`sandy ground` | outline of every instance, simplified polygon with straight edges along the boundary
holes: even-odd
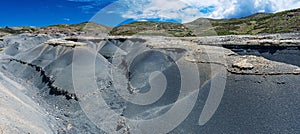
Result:
[[[0,75],[0,117],[0,134],[25,133],[53,133],[49,126],[47,122],[47,112],[42,109],[39,105],[30,98],[23,93],[27,90],[23,86],[13,81],[5,76],[1,72]]]
[[[264,42],[257,42],[260,38],[250,36],[239,38],[232,36],[224,37],[194,38],[179,39],[155,37],[158,39],[147,39],[147,47],[158,49],[167,52],[175,57],[199,65],[199,72],[205,83],[201,88],[196,105],[189,116],[176,128],[169,133],[243,133],[300,133],[300,116],[299,112],[300,92],[300,73],[299,68],[300,64],[299,59],[300,55],[299,40],[298,36],[294,37],[296,41],[290,41],[283,37],[282,38],[274,37],[283,43],[276,47],[271,45],[277,42],[271,42],[263,37]],[[27,36],[11,37],[9,46],[5,51],[7,55],[0,55],[1,59],[15,59],[1,61],[0,67],[0,134],[23,133],[100,133],[104,132],[88,119],[79,104],[81,98],[79,97],[79,101],[69,96],[74,94],[71,77],[71,67],[70,65],[72,57],[72,45],[54,46],[47,44],[39,44],[49,38],[42,36],[41,39],[34,37],[29,37],[33,40],[23,40]],[[224,95],[219,107],[209,122],[203,126],[198,125],[199,115],[207,98],[212,84],[209,80],[219,71],[217,67],[227,69]],[[124,116],[137,116],[141,111],[145,111],[157,108],[157,105],[150,105],[144,109],[128,104],[123,112]],[[107,101],[118,110],[122,109],[124,106],[117,104],[118,99],[111,97],[109,93],[113,87],[106,81],[99,82],[107,93]],[[131,49],[135,42],[127,42],[123,47],[124,50]],[[162,98],[168,100],[174,96],[173,92]],[[256,45],[245,47],[248,43],[249,39]],[[187,50],[187,55],[182,55],[181,49]],[[99,60],[98,67],[105,67]],[[54,81],[47,85],[54,75]],[[116,44],[120,43],[115,37],[114,40]],[[232,45],[237,42],[241,42],[238,46]],[[211,45],[201,45],[213,43],[211,42],[218,42]],[[208,65],[216,66],[215,68],[209,68]],[[50,92],[52,87],[54,91],[53,95]],[[233,42],[225,40],[233,38]],[[94,96],[87,96],[93,100]],[[131,53],[134,57],[135,50]],[[261,45],[267,45],[262,48]],[[109,57],[109,53],[105,56]],[[102,60],[107,60],[102,57]],[[7,75],[6,72],[12,75]],[[223,46],[219,44],[226,44]],[[98,75],[102,77],[105,75]]]

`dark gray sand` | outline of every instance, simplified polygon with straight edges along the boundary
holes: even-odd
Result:
[[[63,39],[48,40],[57,38],[44,35],[22,35],[10,37],[5,37],[0,46],[6,46],[0,54],[0,63],[1,67],[0,80],[0,134],[5,133],[106,133],[93,123],[94,119],[88,117],[79,104],[88,99],[93,99],[97,100],[99,96],[93,94],[81,95],[74,92],[72,73],[73,56],[75,48],[96,48],[98,55],[95,63],[97,84],[103,97],[108,105],[116,112],[130,119],[146,119],[158,117],[167,112],[183,91],[184,97],[195,90],[179,91],[181,79],[178,75],[179,70],[173,62],[178,61],[189,73],[198,72],[200,80],[199,93],[196,103],[188,117],[169,133],[254,133],[300,133],[300,67],[299,35],[287,34],[280,36],[276,35],[252,36],[234,36],[199,38],[187,38],[181,39],[158,37],[145,37],[135,38],[125,37],[121,39],[114,37],[107,40],[92,38],[88,41],[83,37],[79,37],[78,42],[67,41]],[[117,86],[112,76],[111,70],[122,73],[115,73],[117,78],[130,79],[130,83],[121,92],[127,92],[132,93],[136,92],[134,87],[140,87],[140,92],[148,92],[149,79],[143,79],[150,76],[148,72],[162,71],[167,75],[166,79],[168,82],[166,91],[158,101],[150,105],[142,106],[130,103],[118,95],[114,90]],[[210,120],[205,125],[199,126],[199,118],[211,88],[215,83],[211,83],[223,71],[226,80],[224,93],[219,106]],[[117,64],[120,70],[110,69],[116,66],[115,61],[119,58],[127,64],[143,50],[156,50],[141,55],[131,63],[134,64],[129,67],[121,62]],[[124,126],[109,126],[115,128],[115,133],[126,133],[131,132],[130,128],[123,123]],[[265,40],[261,46],[254,42],[262,39],[271,36],[274,42],[268,41],[269,47]],[[276,40],[282,40],[276,47],[271,46]],[[199,70],[192,70],[191,63],[196,64]],[[255,45],[247,45],[247,40],[251,40]],[[158,52],[166,53],[171,57],[165,57]],[[124,57],[113,57],[116,52]],[[127,75],[121,75],[125,71],[127,67]]]

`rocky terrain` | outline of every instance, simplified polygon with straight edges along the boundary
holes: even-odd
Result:
[[[186,118],[169,133],[238,133],[242,132],[261,133],[300,133],[299,111],[300,93],[300,63],[300,34],[293,34],[243,35],[196,37],[128,36],[108,36],[68,35],[24,34],[3,37],[0,43],[2,50],[0,54],[0,119],[0,133],[103,133],[107,130],[116,133],[138,133],[139,129],[148,130],[148,128],[139,127],[127,120],[117,121],[100,121],[105,126],[104,130],[98,124],[98,119],[90,118],[89,109],[94,109],[89,104],[91,99],[96,102],[100,97],[105,99],[108,106],[123,117],[140,120],[149,119],[161,116],[172,106],[176,104],[177,99],[189,97],[199,90],[195,104]],[[150,79],[151,72],[163,71],[168,82],[166,90],[158,101],[148,105],[141,106],[119,98],[125,97],[116,95],[134,95],[139,92],[147,92],[152,84],[148,81],[160,78]],[[207,110],[205,102],[220,104],[211,118],[205,119],[207,123],[200,126],[198,121],[200,113]],[[92,56],[86,53],[88,49],[97,50],[94,62],[94,73],[90,74],[88,63]],[[180,66],[181,76],[186,79],[182,84],[188,87],[182,91],[176,74],[178,70],[177,65]],[[95,76],[97,88],[90,87],[87,83]],[[153,128],[149,127],[154,132],[161,132],[165,128],[157,126]],[[79,62],[85,61],[83,66],[74,66]],[[216,96],[219,92],[223,93],[220,100]],[[160,85],[160,81],[154,81],[154,85]],[[111,116],[107,113],[103,112],[101,116]],[[199,85],[187,84],[192,82],[200,83]],[[195,79],[187,79],[191,77],[196,75]],[[182,105],[182,109],[190,105]],[[161,53],[170,56],[165,57]],[[79,61],[75,60],[78,55]]]
[[[30,27],[10,27],[0,28],[0,134],[21,133],[130,133],[232,133],[300,133],[300,82],[300,56],[299,9],[272,14],[259,13],[245,18],[218,20],[201,18],[187,24],[152,22],[136,22],[113,28],[90,22],[71,25],[62,24],[38,28]]]

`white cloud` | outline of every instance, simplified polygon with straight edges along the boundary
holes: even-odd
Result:
[[[163,20],[168,20],[172,19],[176,20],[191,21],[202,15],[199,11],[198,7],[196,7],[190,6],[183,2],[179,0],[145,0],[142,2],[132,2],[132,0],[125,0],[121,2],[124,3],[131,3],[127,5],[129,10],[122,13],[122,17],[127,18],[131,18],[139,20],[139,19],[152,18],[159,18]]]
[[[119,12],[121,16],[125,18],[129,18],[139,20],[158,18],[165,20],[173,19],[174,20],[180,20],[183,22],[188,22],[200,17],[215,18],[219,19],[222,18],[231,18],[242,17],[250,15],[259,12],[267,12],[272,13],[289,9],[300,8],[300,0],[120,0],[116,2],[123,9],[114,9]],[[106,0],[71,0],[69,1],[86,2],[93,2],[98,3]],[[206,9],[209,7],[209,10]],[[94,6],[98,4],[94,4]]]
[[[285,10],[292,9],[300,7],[300,0],[140,0],[140,2],[132,2],[132,0],[125,0],[123,2],[129,5],[128,11],[124,12],[122,16],[126,18],[132,18],[136,19],[143,18],[155,18],[174,19],[178,19],[183,21],[181,22],[188,22],[200,17],[217,18],[231,18],[247,16],[259,12],[267,12],[272,13]],[[198,11],[209,6],[214,8],[213,12],[206,13],[202,13]]]
[[[250,15],[259,12],[267,12],[272,13],[276,12],[300,7],[300,1],[298,0],[214,0],[214,5],[216,6],[216,10],[214,11],[209,15],[206,17],[215,18],[225,18],[240,17]]]
[[[63,18],[64,21],[70,21],[70,19],[68,18]]]

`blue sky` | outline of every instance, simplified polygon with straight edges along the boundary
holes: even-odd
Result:
[[[84,22],[90,20],[92,16],[100,10],[100,9],[113,2],[114,1],[109,1],[105,0],[105,2],[96,4],[98,6],[94,6],[95,2],[78,2],[66,0],[4,0],[1,1],[0,24],[1,27],[8,26],[45,26],[55,24],[64,24],[62,23],[72,24]],[[89,8],[90,5],[93,8]]]
[[[0,23],[0,27],[9,26],[44,26],[56,24],[74,24],[89,21],[95,21],[95,22],[107,25],[114,26],[138,20],[139,21],[151,20],[152,21],[175,22],[182,23],[191,21],[200,17],[213,18],[217,19],[224,18],[237,18],[247,16],[259,12],[266,12],[271,13],[300,7],[300,0],[208,0],[137,0],[59,0],[5,0],[1,2]]]

